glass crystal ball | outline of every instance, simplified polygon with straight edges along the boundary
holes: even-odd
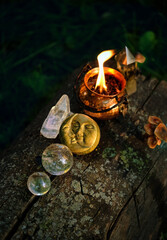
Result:
[[[69,148],[66,146],[62,144],[51,144],[45,149],[42,155],[42,164],[46,171],[53,175],[61,175],[67,173],[71,168],[73,164],[73,155]]]
[[[51,185],[51,181],[49,177],[46,173],[42,172],[37,172],[33,173],[33,174],[29,176],[27,183],[28,188],[31,193],[35,195],[39,195],[38,196],[46,194],[50,189]]]

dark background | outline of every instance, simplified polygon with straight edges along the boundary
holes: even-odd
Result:
[[[151,74],[165,80],[167,71],[167,54],[166,47],[167,37],[166,2],[152,1],[117,1],[116,3],[109,1],[63,0],[59,1],[53,0],[48,1],[44,0],[38,1],[14,1],[1,1],[0,4],[0,105],[1,112],[0,125],[0,145],[2,149],[13,140],[16,136],[35,116],[43,106],[55,93],[62,83],[62,79],[76,68],[90,60],[94,60],[101,51],[109,49],[122,49],[126,44],[133,53],[140,51],[146,56],[147,60],[142,67],[145,74]]]
[[[126,44],[133,53],[139,51],[145,55],[147,60],[142,67],[145,74],[151,74],[165,80],[167,72],[167,57],[166,44],[167,40],[166,1],[151,1],[147,0],[129,1],[119,1],[114,2],[103,0],[104,1],[82,0],[62,0],[58,1],[54,0],[26,1],[24,0],[0,1],[0,107],[1,111],[0,124],[0,148],[2,149],[7,146],[30,121],[36,116],[39,111],[53,96],[62,83],[62,79],[82,64],[94,59],[101,51],[109,49],[122,49]]]
[[[115,1],[99,0],[94,1],[92,0],[42,0],[38,1],[13,0],[9,1],[0,1],[0,107],[1,111],[0,120],[0,148],[1,150],[8,146],[25,127],[38,113],[49,100],[54,96],[56,91],[62,84],[62,80],[65,81],[67,75],[74,71],[74,69],[89,61],[94,60],[101,51],[111,49],[122,49],[126,44],[133,53],[140,52],[146,56],[146,62],[141,66],[144,74],[150,74],[159,78],[158,80],[167,79],[167,21],[166,17],[167,11],[167,1],[148,0],[128,1],[119,0]],[[161,232],[161,240],[166,239],[167,233]]]
[[[62,83],[62,79],[82,64],[94,59],[101,51],[109,49],[122,49],[126,44],[133,53],[138,51],[142,52],[147,58],[146,62],[142,67],[145,74],[151,74],[157,76],[159,79],[166,78],[167,66],[167,53],[166,48],[167,34],[166,5],[165,1],[160,5],[158,1],[117,1],[116,3],[109,1],[63,0],[59,1],[53,0],[48,1],[44,0],[38,1],[18,1],[2,1],[0,4],[0,104],[1,113],[0,128],[0,141],[1,149],[11,142],[25,125],[31,121],[38,112],[55,93]]]

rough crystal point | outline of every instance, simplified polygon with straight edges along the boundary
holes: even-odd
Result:
[[[70,114],[70,103],[69,98],[68,96],[64,94],[59,100],[56,105],[52,107],[47,117],[44,122],[40,131],[40,132],[44,137],[49,138],[56,138],[59,133],[59,130],[62,123]]]
[[[134,63],[136,61],[135,58],[128,48],[125,46],[126,55],[127,59],[127,65]]]

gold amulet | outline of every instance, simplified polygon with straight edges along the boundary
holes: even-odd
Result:
[[[100,138],[100,130],[98,124],[91,118],[86,115],[82,114],[74,114],[66,119],[61,126],[60,131],[60,138],[61,142],[67,146],[72,152],[76,154],[81,155],[87,154],[93,151],[97,146],[99,142]]]

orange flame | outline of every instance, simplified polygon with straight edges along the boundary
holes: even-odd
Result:
[[[104,51],[99,54],[97,58],[98,59],[99,67],[99,72],[96,84],[95,89],[99,86],[99,90],[101,94],[102,92],[107,90],[107,87],[105,81],[105,76],[103,66],[104,62],[111,58],[111,57],[115,55],[115,50],[106,50],[108,51]]]

